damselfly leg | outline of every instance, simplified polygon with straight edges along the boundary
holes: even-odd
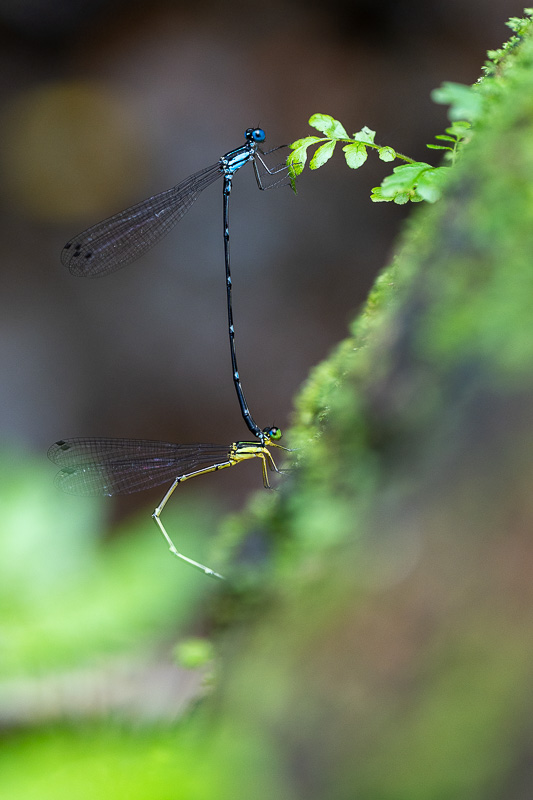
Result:
[[[172,480],[171,485],[152,515],[173,554],[181,560],[211,577],[223,579],[221,574],[179,552],[165,528],[161,519],[162,512],[178,485],[192,478],[234,466],[246,460],[258,457],[261,461],[264,486],[269,489],[268,469],[279,472],[269,448],[274,447],[287,450],[278,443],[282,433],[276,426],[263,430],[264,442],[236,442],[229,446],[223,445],[198,443],[186,445],[150,440],[120,439],[95,437],[60,440],[49,448],[48,456],[60,469],[56,476],[55,482],[58,487],[67,493],[87,496],[128,494],[158,486]]]

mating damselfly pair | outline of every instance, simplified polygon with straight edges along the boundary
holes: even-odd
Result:
[[[233,466],[245,460],[258,457],[262,463],[263,485],[269,489],[268,469],[279,472],[269,448],[274,447],[286,450],[278,443],[282,432],[275,426],[260,428],[255,421],[246,402],[237,365],[232,303],[232,283],[230,267],[229,201],[235,173],[248,162],[252,163],[258,187],[262,190],[286,184],[286,164],[269,167],[264,157],[282,148],[263,151],[260,147],[267,137],[260,127],[245,130],[245,144],[223,155],[215,164],[194,174],[176,186],[147,199],[91,227],[68,242],[62,250],[61,260],[73,275],[84,277],[100,277],[125,266],[138,258],[161,239],[181,219],[204,189],[219,178],[223,177],[223,233],[228,325],[233,381],[243,419],[256,440],[223,445],[197,443],[188,445],[146,440],[93,437],[59,440],[48,450],[48,457],[62,469],[56,477],[56,486],[70,493],[85,495],[107,495],[126,494],[157,486],[172,480],[170,488],[152,515],[174,555],[212,577],[222,578],[221,574],[179,553],[164,527],[160,515],[178,484],[193,477]],[[270,183],[263,183],[266,175]]]

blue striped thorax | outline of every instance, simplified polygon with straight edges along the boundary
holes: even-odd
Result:
[[[253,158],[257,149],[257,145],[265,141],[266,137],[265,131],[259,128],[253,129],[249,128],[245,132],[246,143],[238,148],[225,154],[220,160],[220,164],[223,170],[226,175],[232,175],[245,164]]]

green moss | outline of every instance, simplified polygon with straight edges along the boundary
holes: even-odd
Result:
[[[392,265],[383,271],[345,341],[312,372],[296,401],[291,443],[299,447],[296,470],[261,519],[261,529],[274,537],[281,557],[273,558],[269,601],[250,635],[238,641],[225,692],[225,713],[244,718],[258,741],[275,729],[287,752],[304,759],[308,786],[327,778],[326,797],[388,799],[485,797],[489,787],[502,786],[520,769],[520,749],[527,746],[527,718],[533,711],[527,677],[533,664],[530,630],[533,611],[529,570],[515,572],[521,559],[533,564],[531,482],[533,475],[533,75],[533,46],[529,26],[521,41],[498,56],[497,69],[478,86],[484,103],[470,143],[464,147],[442,201],[430,207],[417,207],[399,243]],[[249,713],[236,698],[245,684]],[[261,698],[266,680],[272,683],[265,703]],[[285,761],[280,751],[276,768]]]

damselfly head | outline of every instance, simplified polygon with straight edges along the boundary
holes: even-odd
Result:
[[[267,439],[273,441],[277,441],[282,438],[282,433],[281,429],[275,426],[270,426],[272,427],[267,427],[263,429],[263,433]]]
[[[245,138],[249,141],[257,143],[261,143],[265,141],[266,137],[265,131],[259,127],[254,129],[250,128],[245,131]]]

